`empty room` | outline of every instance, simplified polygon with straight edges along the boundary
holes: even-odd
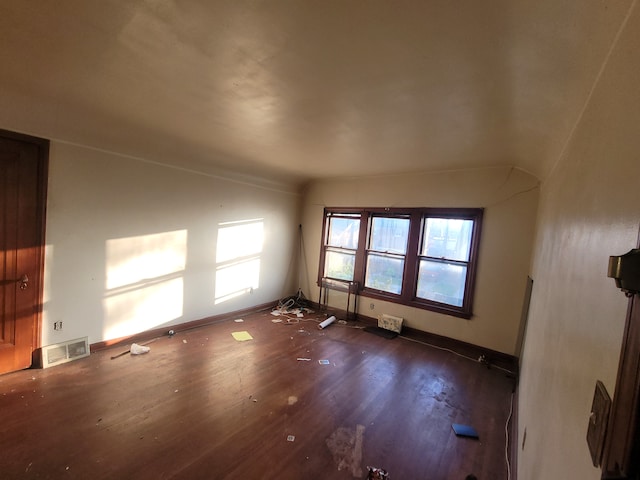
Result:
[[[640,356],[640,134],[640,8],[637,1],[323,1],[7,1],[0,13],[0,478],[152,478],[465,480],[640,479]]]

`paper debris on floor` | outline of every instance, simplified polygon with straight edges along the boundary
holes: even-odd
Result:
[[[241,318],[237,318],[239,319],[234,319],[235,324],[236,323],[241,323],[245,321]]]
[[[323,359],[318,361],[320,365],[329,365],[330,363],[331,362],[327,359]]]
[[[388,480],[389,478],[388,472],[384,469],[375,467],[367,466],[368,472],[367,480]]]
[[[134,343],[133,343],[130,348],[130,353],[133,355],[137,355],[147,353],[150,351],[150,347],[141,345]]]
[[[232,332],[232,335],[235,340],[240,341],[238,342],[251,340],[254,338],[246,331],[242,331],[238,332]]]
[[[311,361],[311,359],[309,358],[298,357],[297,360],[298,361]]]
[[[295,436],[293,435],[288,435],[287,437],[287,441],[290,442],[294,442],[295,440]]]

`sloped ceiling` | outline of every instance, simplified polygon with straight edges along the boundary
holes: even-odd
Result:
[[[634,1],[518,0],[403,1],[399,0],[192,1],[154,0],[120,1],[58,0],[54,1],[3,0],[0,11],[0,127],[198,170],[267,178],[295,185],[323,177],[377,175],[502,165],[514,166],[543,179],[560,157],[628,13]]]

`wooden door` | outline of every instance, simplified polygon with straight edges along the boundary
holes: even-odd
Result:
[[[39,347],[44,249],[44,221],[48,152],[48,141],[7,132],[0,130],[0,374],[29,367],[32,363],[32,353]]]
[[[640,478],[640,322],[640,293],[636,293],[630,298],[613,403],[605,440],[603,470],[602,478],[610,480],[635,479]]]

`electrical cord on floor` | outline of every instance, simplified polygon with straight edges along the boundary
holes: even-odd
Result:
[[[506,437],[505,446],[505,457],[507,469],[507,480],[510,480],[511,476],[511,471],[508,450],[509,452],[509,432],[508,428],[512,417],[513,411],[513,405],[514,395],[512,392],[510,403],[510,409],[508,417],[505,426],[505,439]]]
[[[408,337],[403,335],[399,335],[399,339],[400,338],[420,344],[451,353],[458,356],[472,361],[478,363],[478,360],[474,358],[461,354],[453,350],[443,347],[438,346],[425,342]]]
[[[314,319],[309,319],[298,317],[297,316],[293,317],[288,316],[285,314],[281,313],[277,318],[281,318],[279,319],[285,318],[283,319],[287,321],[277,322],[273,322],[276,323],[280,323],[284,325],[299,324],[297,323],[304,322],[313,322],[320,323],[318,320]]]
[[[317,324],[321,324],[323,320],[315,318],[311,318],[293,317],[287,315],[287,313],[280,313],[277,318],[283,318],[287,321],[275,322],[284,325],[292,325],[297,324],[303,322],[313,322]],[[360,329],[364,329],[364,327],[355,325],[349,325],[347,321],[343,320],[339,320],[332,324],[333,325],[346,328]],[[276,309],[272,311],[279,311],[279,309]]]
[[[509,452],[509,432],[508,428],[513,414],[513,405],[514,395],[512,392],[511,396],[509,413],[505,425],[505,456],[507,471],[507,480],[511,480],[511,471],[508,450]],[[400,338],[444,351],[451,353],[458,356],[475,362],[479,362],[479,360],[459,353],[447,348],[441,347],[425,342],[410,338],[403,335],[399,335]],[[501,370],[510,374],[514,374],[512,371],[492,364],[492,367]]]
[[[445,351],[477,363],[485,363],[484,356],[482,356],[478,359],[461,354],[453,350],[435,345],[425,342],[408,337],[403,335],[399,335],[399,337],[404,339],[440,350]],[[511,375],[515,375],[515,373],[508,369],[499,366],[494,364],[487,363],[491,368],[495,368]]]

